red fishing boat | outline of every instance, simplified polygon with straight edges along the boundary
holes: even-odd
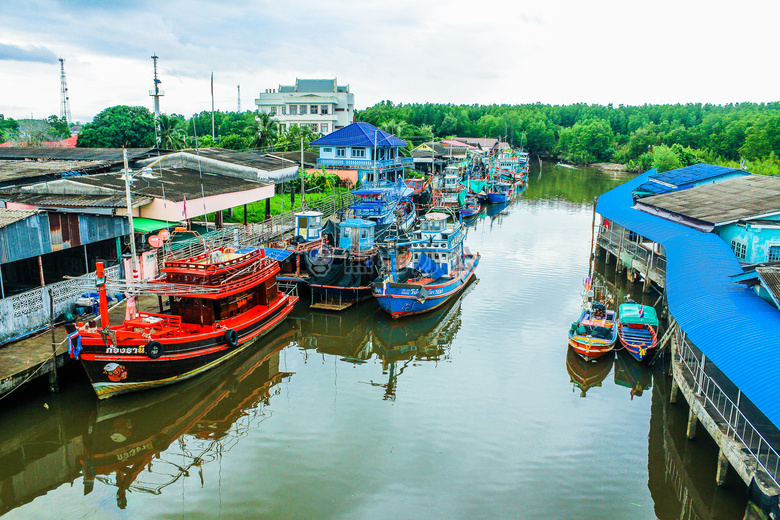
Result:
[[[97,264],[97,275],[100,310],[100,323],[79,324],[78,333],[82,351],[77,353],[99,398],[105,398],[118,394],[170,384],[195,376],[233,357],[253,341],[269,332],[289,314],[298,298],[293,292],[289,294],[278,289],[276,276],[280,269],[277,261],[265,257],[262,248],[238,253],[226,248],[215,248],[196,256],[180,260],[167,260],[159,278],[145,283],[144,293],[159,295],[160,313],[140,313],[135,317],[115,326],[109,325],[105,279],[102,262]]]

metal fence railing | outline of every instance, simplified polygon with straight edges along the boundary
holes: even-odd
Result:
[[[610,229],[600,228],[597,242],[599,246],[612,251],[616,251],[618,255],[622,252],[626,252],[642,262],[647,266],[649,261],[649,268],[657,272],[665,277],[666,273],[666,260],[663,255],[653,251],[640,242],[636,241],[637,235],[628,232],[624,229],[619,232]]]
[[[723,433],[741,442],[758,463],[779,486],[780,484],[780,456],[774,448],[746,416],[740,407],[739,400],[736,404],[715,380],[706,373],[706,357],[690,342],[685,334],[678,329],[675,334],[676,350],[675,360],[680,362],[683,369],[692,382],[692,387],[694,392],[704,398],[707,410],[716,421],[724,423],[727,431]]]
[[[300,208],[270,217],[263,222],[231,226],[201,234],[200,236],[171,244],[170,256],[175,259],[187,258],[202,253],[206,243],[213,248],[228,246],[236,248],[261,247],[273,239],[291,231],[295,228],[295,213],[301,212]],[[345,210],[354,200],[354,195],[348,192],[329,196],[306,204],[306,211],[319,211],[326,217],[336,214],[341,210]],[[158,268],[162,268],[168,252],[160,248],[157,255]]]

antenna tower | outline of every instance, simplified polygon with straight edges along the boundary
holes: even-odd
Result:
[[[61,64],[61,92],[60,115],[60,119],[65,121],[70,124],[72,119],[69,101],[68,90],[64,68],[64,59],[60,58],[59,60]]]
[[[240,85],[237,85],[238,96],[237,101],[237,112],[241,113],[241,108],[240,89]]]
[[[159,101],[160,97],[164,96],[164,91],[160,89],[160,84],[161,82],[158,78],[157,61],[158,57],[156,54],[150,57],[153,59],[154,67],[154,89],[149,91],[150,96],[154,97],[154,107],[155,129],[156,143],[159,148],[161,139],[159,125],[160,110]]]

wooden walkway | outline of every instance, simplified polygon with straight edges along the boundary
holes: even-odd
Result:
[[[617,272],[626,272],[627,278],[631,281],[644,280],[643,291],[649,290],[651,281],[663,292],[666,276],[666,259],[660,245],[637,237],[624,228],[617,230],[611,230],[600,228],[597,240],[597,254],[604,252],[608,261],[611,254],[615,259]]]

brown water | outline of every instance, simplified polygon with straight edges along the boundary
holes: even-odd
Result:
[[[204,377],[165,389],[98,402],[77,365],[56,397],[33,388],[0,402],[0,513],[9,518],[235,518],[410,519],[537,518],[620,519],[741,518],[745,508],[744,485],[733,474],[724,488],[714,486],[717,448],[704,432],[694,441],[685,440],[686,404],[668,405],[669,381],[660,362],[649,368],[621,354],[585,364],[569,352],[565,333],[578,314],[583,280],[587,274],[593,197],[627,180],[625,176],[545,165],[542,174],[535,167],[527,193],[506,208],[493,208],[471,227],[466,245],[482,254],[477,279],[456,302],[434,313],[393,322],[371,301],[342,313],[311,312],[303,303],[269,341]],[[597,265],[598,274],[618,292],[652,305],[658,294],[641,295],[640,287],[615,277],[614,266]]]

